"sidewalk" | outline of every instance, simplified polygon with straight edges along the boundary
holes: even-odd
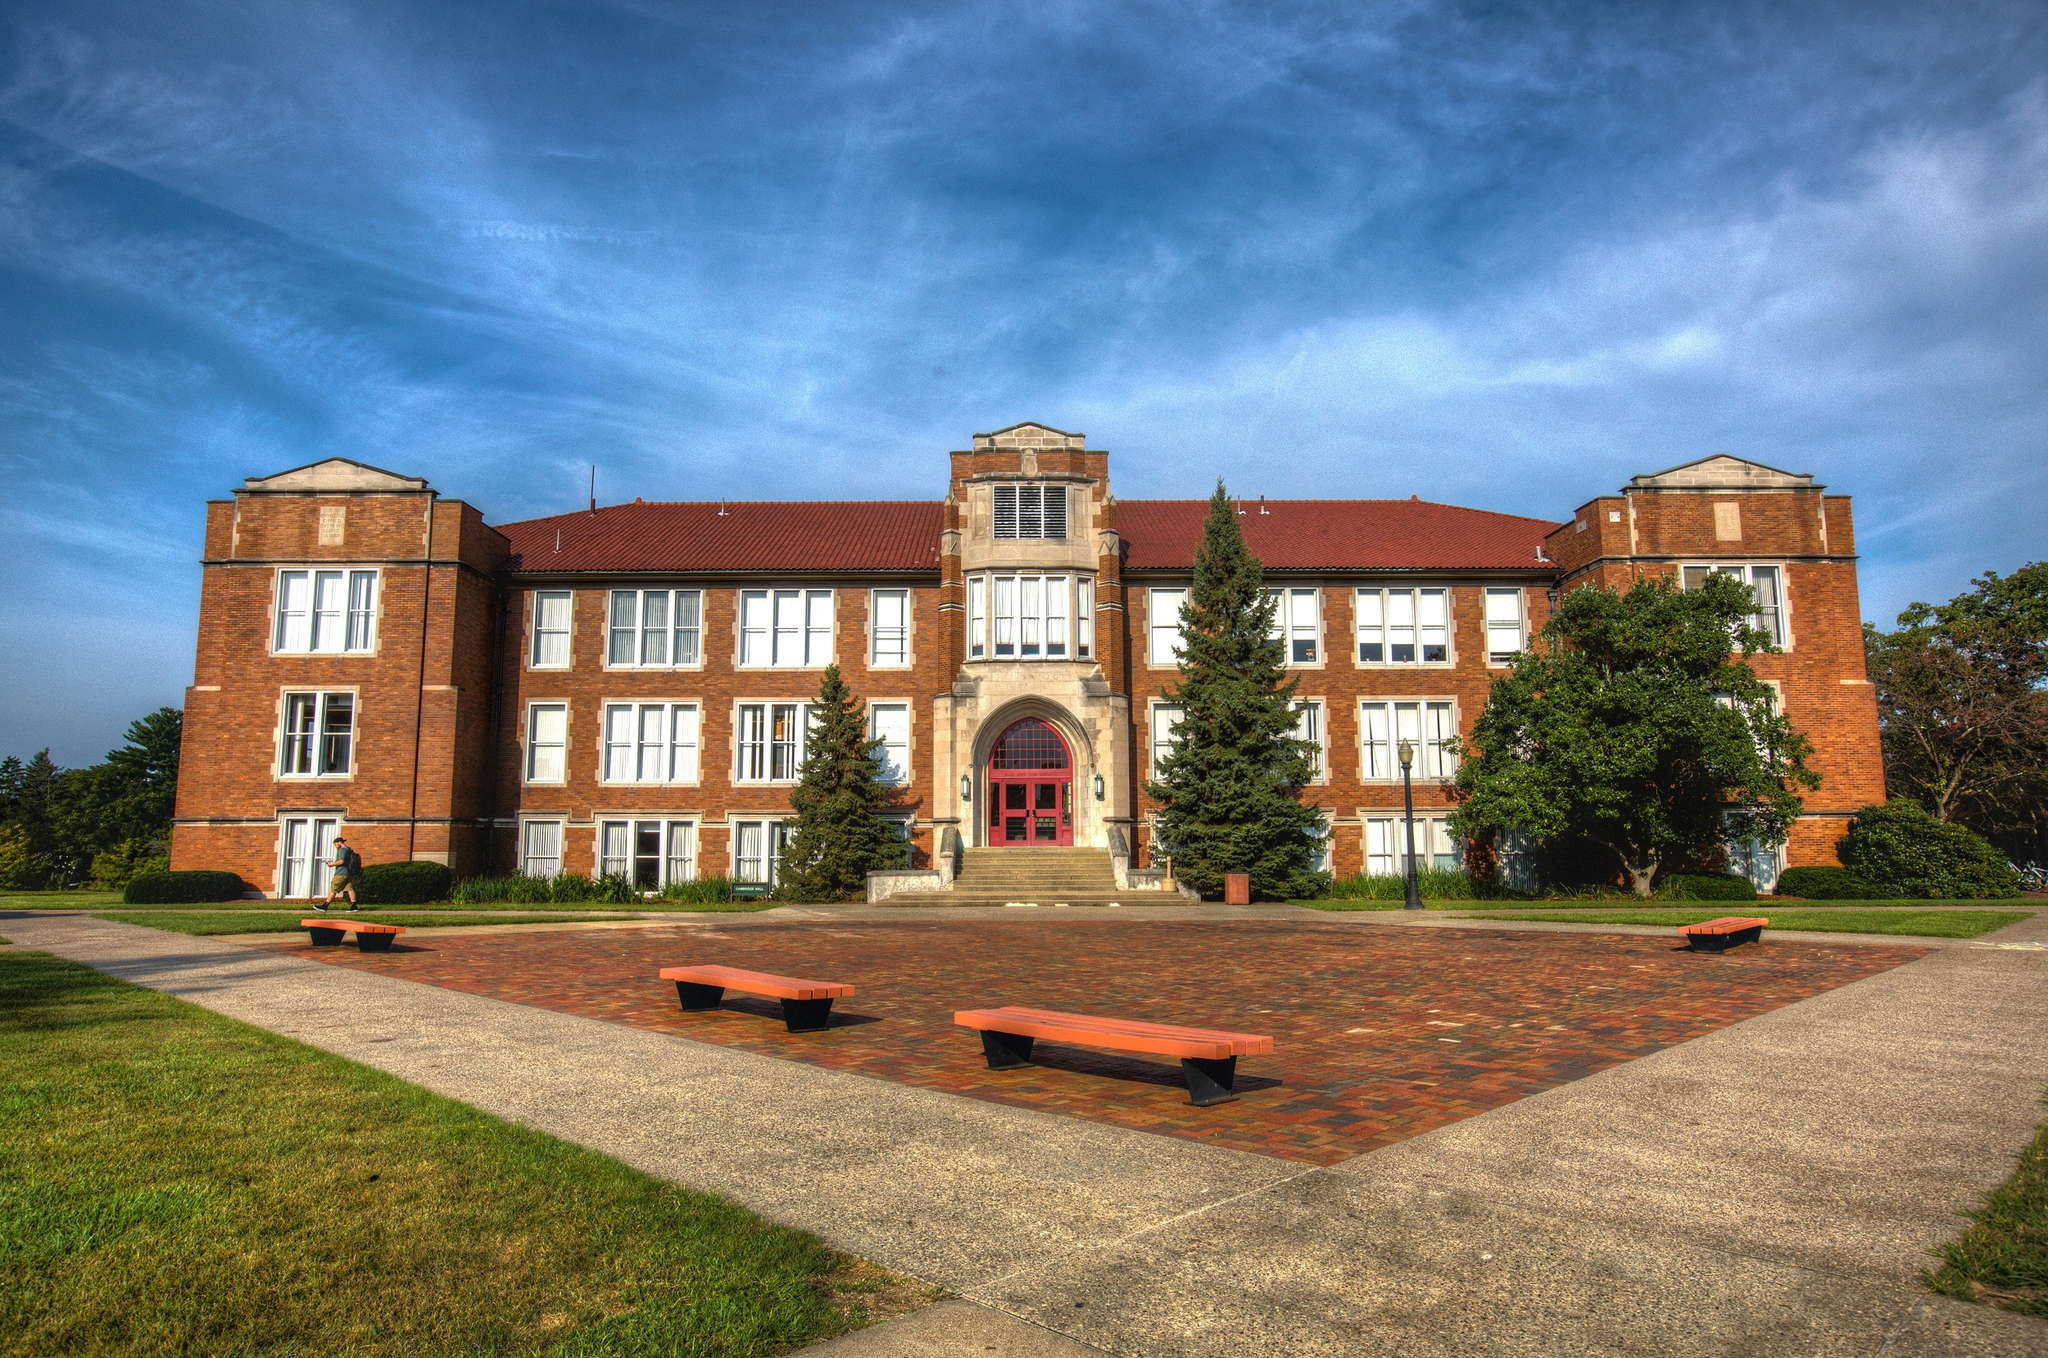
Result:
[[[1929,1250],[1960,1228],[1955,1212],[2002,1179],[2039,1118],[2048,1065],[2048,948],[2048,917],[2033,920],[1574,1083],[1328,1168],[968,1099],[200,939],[81,917],[8,915],[0,934],[308,1042],[814,1231],[844,1249],[953,1289],[960,1299],[812,1350],[832,1355],[1655,1354],[2048,1355],[2048,1323],[1933,1297],[1915,1281]],[[1070,911],[1030,911],[1052,928]]]

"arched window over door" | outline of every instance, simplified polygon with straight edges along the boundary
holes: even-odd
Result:
[[[1070,845],[1072,841],[1072,760],[1065,741],[1053,726],[1039,718],[1024,718],[1008,727],[993,744],[988,767],[989,805],[987,842],[993,845],[1026,846]]]

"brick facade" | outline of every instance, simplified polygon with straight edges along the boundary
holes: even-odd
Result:
[[[1060,833],[1076,844],[1149,846],[1147,779],[1158,706],[1177,673],[1151,656],[1154,592],[1186,586],[1203,502],[1116,502],[1106,455],[1072,435],[1030,423],[984,436],[953,456],[944,502],[911,504],[622,505],[496,527],[420,481],[337,459],[250,482],[209,508],[195,679],[188,698],[173,866],[233,869],[266,894],[304,894],[323,883],[309,837],[342,826],[367,861],[436,858],[464,874],[515,870],[525,848],[557,846],[561,871],[599,872],[603,826],[636,853],[661,840],[655,872],[732,873],[738,829],[788,816],[788,782],[740,779],[741,705],[814,698],[823,662],[742,666],[742,595],[766,590],[759,616],[797,627],[746,644],[800,650],[803,596],[774,591],[829,591],[833,658],[862,700],[908,708],[907,778],[901,795],[916,860],[927,861],[949,830],[970,847],[1008,832],[990,810],[989,754],[1000,733],[1027,717],[1052,725],[1071,754]],[[1452,729],[1468,733],[1499,667],[1488,663],[1487,591],[1514,592],[1529,633],[1543,626],[1557,590],[1717,564],[1776,569],[1790,644],[1753,662],[1812,740],[1823,781],[1785,849],[1787,863],[1831,862],[1844,815],[1883,796],[1873,691],[1864,676],[1849,503],[1804,478],[1724,456],[1636,479],[1561,523],[1408,501],[1244,501],[1239,512],[1273,589],[1305,590],[1298,698],[1318,705],[1324,774],[1310,792],[1331,819],[1331,868],[1342,875],[1368,869],[1402,803],[1396,777],[1368,777],[1367,722],[1428,721],[1446,703]],[[694,659],[648,667],[610,664],[614,593],[688,590],[698,609]],[[1360,659],[1359,592],[1385,611],[1448,602],[1447,655],[1433,664]],[[628,704],[680,770],[694,719],[696,777],[662,783],[606,776],[606,705]],[[1067,521],[1059,536],[996,535],[999,495],[1057,494]],[[876,590],[907,592],[908,663],[871,664]],[[566,665],[535,665],[536,601],[566,594]],[[1422,778],[1414,786],[1418,818],[1441,817],[1452,805],[1446,778]],[[534,705],[564,710],[560,780],[528,777],[558,756]],[[655,745],[622,744],[629,720],[617,715],[612,770],[643,768]]]

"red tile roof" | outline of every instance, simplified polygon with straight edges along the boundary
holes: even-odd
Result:
[[[937,571],[945,508],[938,502],[635,502],[498,526],[513,548],[509,569],[527,572],[663,572],[667,571],[804,572]],[[1241,502],[1240,521],[1248,545],[1269,570],[1542,570],[1536,551],[1555,522],[1413,500],[1285,501]],[[1117,503],[1114,523],[1127,544],[1127,569],[1188,569],[1199,543],[1207,501],[1127,501]]]
[[[1409,499],[1405,500],[1284,500],[1239,502],[1239,521],[1248,547],[1268,570],[1543,570],[1537,552],[1546,535],[1560,525],[1551,521]],[[1205,500],[1126,501],[1116,504],[1116,527],[1129,545],[1125,563],[1127,570],[1191,568],[1209,503]]]
[[[508,568],[519,571],[773,571],[790,573],[836,571],[937,571],[944,509],[941,502],[636,502],[498,526],[513,546]]]

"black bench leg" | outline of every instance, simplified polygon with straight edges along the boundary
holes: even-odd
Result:
[[[1743,930],[1731,938],[1730,945],[1752,943],[1760,941],[1762,930],[1761,926],[1754,926]]]
[[[390,934],[372,933],[357,933],[358,950],[365,952],[387,952],[391,950],[395,936]]]
[[[1721,953],[1726,950],[1727,944],[1725,936],[1715,935],[1691,935],[1689,938],[1691,949],[1696,952]]]
[[[819,1031],[829,1026],[829,1016],[833,1000],[829,998],[804,1000],[782,999],[781,1003],[787,1031],[793,1033]]]
[[[677,981],[676,985],[681,1009],[685,1011],[698,1011],[716,1009],[722,1001],[723,987]]]
[[[1035,1038],[986,1030],[981,1030],[980,1035],[989,1070],[999,1071],[1015,1069],[1029,1065]]]
[[[1181,1063],[1193,1106],[1204,1107],[1232,1100],[1235,1096],[1233,1092],[1236,1056],[1220,1059],[1182,1058]]]
[[[309,931],[314,946],[339,946],[344,942],[346,930],[339,928],[314,928]]]

